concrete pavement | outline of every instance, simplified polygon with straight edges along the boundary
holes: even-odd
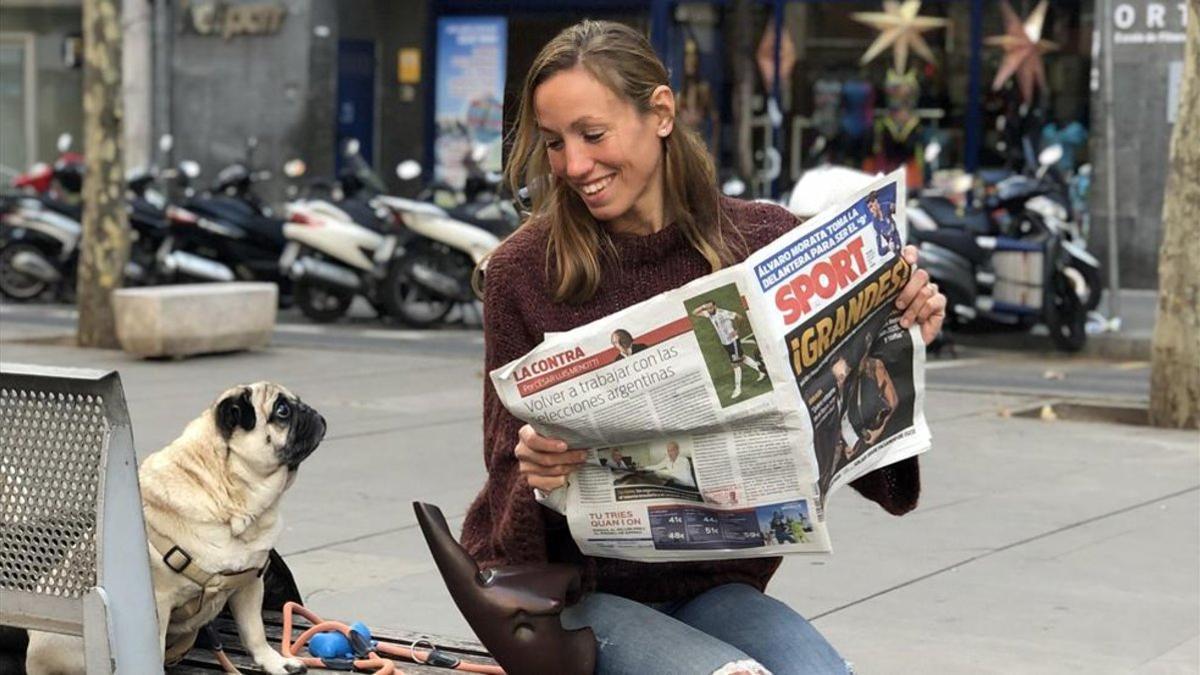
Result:
[[[788,558],[768,590],[805,614],[862,673],[1130,673],[1200,673],[1200,435],[1098,423],[1050,422],[1001,415],[1063,395],[1144,400],[1145,365],[966,352],[961,359],[931,363],[927,408],[936,446],[922,461],[924,482],[921,506],[906,518],[893,518],[847,489],[832,496],[829,511],[836,552],[831,556]],[[460,331],[325,341],[291,342],[286,335],[266,351],[147,363],[113,352],[65,347],[62,325],[17,321],[0,312],[0,358],[8,361],[118,369],[124,383],[140,457],[168,442],[222,390],[238,382],[278,379],[323,412],[330,423],[329,437],[304,468],[284,506],[287,528],[280,546],[312,608],[325,616],[469,636],[427,553],[409,504],[418,499],[440,504],[455,528],[483,480],[480,421],[481,351],[476,334]]]

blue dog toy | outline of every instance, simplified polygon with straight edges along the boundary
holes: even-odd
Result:
[[[308,641],[308,649],[312,656],[323,659],[349,659],[355,656],[355,651],[347,637],[338,631],[327,631],[315,635]],[[351,630],[366,638],[367,644],[372,644],[370,630],[360,621],[351,625]]]

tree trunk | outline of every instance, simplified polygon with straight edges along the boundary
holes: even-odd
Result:
[[[86,158],[86,173],[83,191],[83,229],[78,272],[77,293],[79,314],[78,341],[81,346],[117,347],[111,295],[113,290],[120,287],[124,269],[129,253],[129,238],[124,209],[124,174],[121,158],[122,135],[121,114],[121,27],[117,0],[83,0],[85,58],[84,71],[84,150]]]
[[[1152,350],[1150,421],[1156,426],[1196,429],[1200,415],[1200,274],[1200,159],[1200,8],[1197,0],[1189,2],[1184,71],[1180,88],[1178,113],[1171,141],[1170,160],[1163,211],[1163,237],[1159,254],[1159,296]]]

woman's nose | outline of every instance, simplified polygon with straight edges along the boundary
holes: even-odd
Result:
[[[585,147],[581,144],[567,142],[564,149],[566,162],[566,171],[567,177],[573,180],[579,180],[587,177],[591,170],[593,163]]]

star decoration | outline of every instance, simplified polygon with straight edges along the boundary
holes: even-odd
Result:
[[[936,59],[921,33],[933,29],[946,27],[949,23],[949,19],[919,16],[921,0],[904,0],[902,4],[896,0],[883,0],[883,12],[856,12],[852,14],[854,20],[868,25],[881,32],[861,58],[861,63],[865,64],[869,62],[890,46],[893,50],[894,68],[897,72],[905,72],[910,48],[930,63],[936,63]]]
[[[993,90],[999,90],[1014,74],[1024,103],[1032,103],[1036,86],[1045,89],[1047,85],[1043,55],[1059,48],[1056,43],[1041,39],[1048,5],[1046,0],[1041,0],[1028,17],[1023,22],[1008,1],[1004,0],[1001,7],[1005,25],[1005,35],[987,37],[986,44],[1001,47],[1005,53],[992,85]]]

